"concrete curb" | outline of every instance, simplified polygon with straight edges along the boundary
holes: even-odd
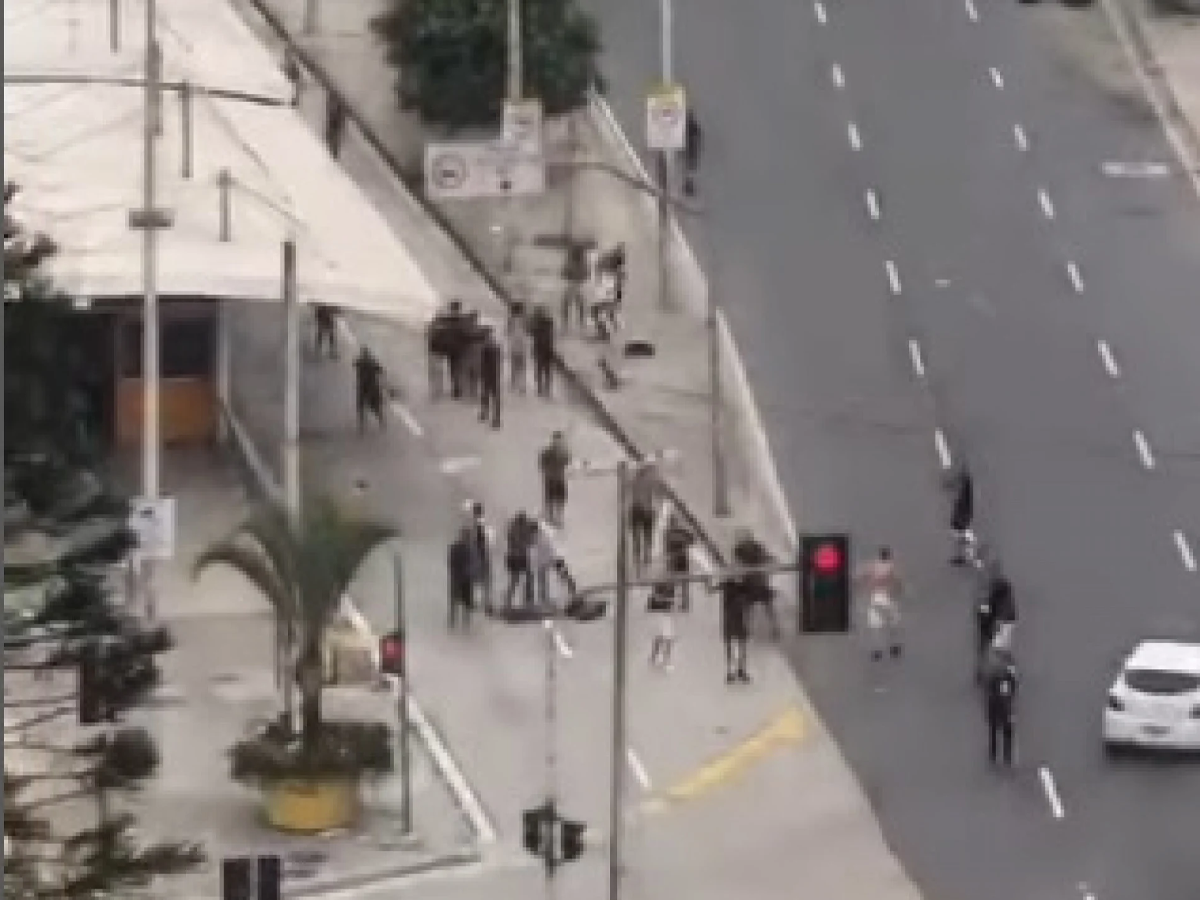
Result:
[[[462,850],[443,853],[431,853],[406,864],[361,871],[343,876],[332,876],[325,878],[315,878],[300,885],[288,888],[285,895],[291,900],[303,898],[324,898],[328,900],[336,900],[337,895],[344,893],[350,898],[366,887],[376,887],[382,882],[398,881],[441,870],[461,867],[481,863],[483,858],[479,850]]]
[[[1152,38],[1147,34],[1144,24],[1145,13],[1140,14],[1131,8],[1125,0],[1101,0],[1100,4],[1119,42],[1129,57],[1133,68],[1162,126],[1167,137],[1195,191],[1200,195],[1200,123],[1192,122],[1180,106],[1169,78],[1158,59]]]

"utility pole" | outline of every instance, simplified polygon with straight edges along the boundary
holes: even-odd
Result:
[[[400,638],[398,709],[401,781],[403,793],[401,812],[401,833],[409,837],[413,836],[411,757],[410,691],[408,661],[408,655],[402,557],[398,551],[394,556],[395,622],[395,632]]]
[[[507,27],[507,82],[506,95],[508,100],[514,102],[522,100],[523,90],[523,77],[521,0],[508,0],[507,9],[508,14]]]
[[[627,684],[629,577],[627,522],[630,480],[633,474],[648,466],[677,461],[678,457],[671,449],[657,454],[650,454],[638,461],[619,460],[615,462],[596,464],[586,460],[579,461],[570,472],[578,477],[616,475],[617,508],[616,525],[617,553],[615,589],[613,683],[612,706],[612,739],[610,765],[609,854],[608,892],[609,900],[619,900],[623,873],[623,845],[624,811],[627,789]]]
[[[546,807],[557,813],[557,668],[556,664],[557,650],[553,620],[548,619],[543,622],[545,642],[546,676],[545,716],[546,722]],[[545,840],[544,870],[545,874],[545,891],[547,900],[554,900],[556,893],[555,871],[558,863],[554,839]]]
[[[156,506],[160,492],[160,316],[157,286],[158,212],[156,208],[156,141],[159,134],[161,55],[157,39],[155,0],[146,0],[143,141],[142,271],[143,288],[142,359],[143,406],[142,413],[142,490],[145,503]],[[155,560],[143,553],[141,561],[146,618],[154,619],[156,610]]]
[[[717,255],[712,236],[712,222],[706,219],[704,226],[708,239],[708,251],[709,271],[706,281],[706,327],[708,350],[710,453],[712,470],[713,502],[713,514],[720,518],[728,517],[731,513],[727,463],[725,450],[723,380],[722,382],[720,332],[722,322],[717,272]]]
[[[659,231],[658,240],[659,274],[659,294],[660,304],[664,309],[671,305],[669,294],[669,266],[668,251],[670,236],[670,205],[669,201],[675,181],[674,175],[675,161],[673,150],[660,150],[659,169],[661,191],[658,206]],[[674,72],[673,47],[673,0],[660,0],[661,79],[664,88],[673,86]]]
[[[628,573],[626,517],[629,471],[629,464],[623,460],[616,467],[618,509],[617,524],[616,601],[614,619],[614,687],[613,691],[609,855],[609,900],[619,900],[623,873],[623,830],[626,783],[627,710],[626,699],[628,626]]]

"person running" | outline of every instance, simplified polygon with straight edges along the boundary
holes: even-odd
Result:
[[[655,633],[651,643],[650,664],[670,672],[673,668],[672,653],[676,638],[674,616],[676,603],[674,585],[666,584],[659,584],[652,587],[647,604],[648,611],[655,617]]]
[[[871,655],[873,660],[880,661],[886,651],[893,659],[901,656],[902,648],[899,633],[900,618],[899,597],[902,591],[902,584],[890,547],[884,546],[879,549],[877,556],[862,567],[857,578],[860,588],[865,592],[867,599],[867,624],[871,637]]]

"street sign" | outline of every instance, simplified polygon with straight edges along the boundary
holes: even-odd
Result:
[[[176,499],[172,497],[161,497],[154,500],[139,497],[133,501],[129,524],[137,539],[139,552],[143,558],[166,560],[173,558],[176,544]]]
[[[504,142],[532,155],[542,154],[543,138],[543,112],[540,100],[505,101],[502,134]]]
[[[171,228],[174,223],[174,212],[167,209],[156,209],[147,211],[143,209],[133,209],[128,211],[127,218],[129,228],[135,230],[150,228],[158,230]]]
[[[425,180],[429,195],[436,199],[499,198],[520,195],[543,194],[546,185],[545,158],[504,142],[463,142],[427,143],[425,150]]]
[[[677,85],[666,85],[648,95],[646,105],[646,122],[647,146],[654,150],[681,151],[686,147],[686,101],[684,89]]]

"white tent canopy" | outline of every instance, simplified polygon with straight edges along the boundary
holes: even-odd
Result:
[[[273,59],[225,3],[218,0],[157,0],[165,80],[257,96],[268,102],[222,99],[200,92],[191,100],[191,176],[182,175],[186,132],[179,93],[163,92],[161,137],[157,140],[157,205],[173,213],[173,226],[159,235],[158,285],[162,296],[203,296],[278,302],[281,297],[281,244],[287,238],[296,240],[300,297],[420,326],[428,321],[439,299],[402,243],[289,105],[290,89]],[[23,221],[52,237],[61,247],[47,272],[63,290],[82,297],[136,296],[142,292],[141,232],[129,228],[128,213],[142,206],[142,88],[111,83],[111,79],[140,79],[144,6],[133,0],[119,0],[123,18],[120,51],[109,52],[109,0],[5,0],[4,177],[22,187],[14,206]],[[231,175],[229,240],[221,241],[221,171]],[[62,75],[98,77],[91,83],[62,83]]]

